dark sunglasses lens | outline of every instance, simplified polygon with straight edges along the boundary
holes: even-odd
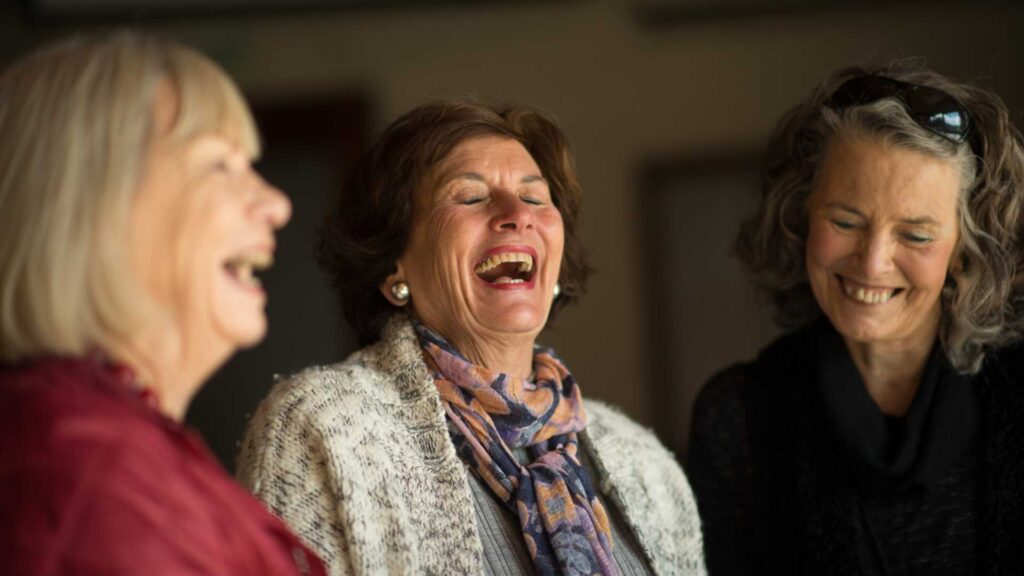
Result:
[[[962,142],[966,137],[970,127],[967,113],[959,102],[949,95],[939,90],[922,86],[917,86],[904,96],[908,108],[918,122],[930,130],[957,142]]]
[[[963,142],[967,136],[968,130],[968,124],[964,113],[957,111],[949,112],[938,112],[917,117],[918,122],[925,127],[930,130],[957,142]]]
[[[958,143],[965,141],[970,130],[969,117],[963,106],[949,94],[931,87],[910,84],[882,76],[866,75],[852,78],[841,84],[827,101],[826,105],[834,109],[839,109],[871,103],[884,98],[895,97],[900,98],[913,118],[923,127],[950,140]]]

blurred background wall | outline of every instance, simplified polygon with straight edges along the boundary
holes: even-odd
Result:
[[[896,57],[922,57],[939,72],[988,85],[1004,97],[1018,122],[1024,101],[1024,11],[1007,2],[826,2],[659,0],[587,0],[504,2],[358,2],[359,8],[309,7],[299,10],[229,8],[208,12],[212,1],[187,10],[170,2],[135,0],[143,9],[86,12],[67,1],[6,4],[0,7],[0,65],[49,39],[96,26],[129,24],[159,31],[207,52],[235,77],[256,108],[268,149],[262,171],[292,196],[297,215],[282,238],[278,264],[269,277],[271,336],[261,347],[240,354],[198,397],[189,416],[229,467],[247,415],[272,384],[272,374],[293,372],[305,365],[340,360],[354,344],[311,254],[313,231],[352,158],[393,118],[421,102],[448,96],[525,101],[553,112],[573,142],[585,195],[582,232],[596,271],[582,304],[566,311],[541,339],[559,350],[589,396],[609,401],[658,432],[673,451],[684,454],[692,399],[705,379],[728,363],[751,358],[775,333],[768,310],[754,296],[728,250],[738,222],[753,207],[759,153],[776,120],[834,67],[880,62]]]

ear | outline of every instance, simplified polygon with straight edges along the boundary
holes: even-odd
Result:
[[[409,299],[403,300],[396,298],[392,292],[392,287],[399,282],[405,282],[405,276],[403,267],[400,260],[394,265],[394,272],[386,277],[384,281],[379,285],[379,289],[383,296],[393,305],[397,307],[402,307],[409,303]]]

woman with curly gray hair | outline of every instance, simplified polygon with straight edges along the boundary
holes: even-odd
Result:
[[[1019,345],[1022,316],[1021,204],[1024,191],[1024,151],[1001,100],[989,91],[950,80],[912,63],[902,62],[874,70],[839,70],[782,119],[768,146],[759,212],[742,226],[736,245],[738,255],[776,307],[780,324],[792,331],[764,350],[754,362],[733,366],[711,379],[696,403],[689,469],[704,527],[710,573],[914,574],[1023,573],[1024,563],[1024,437],[1024,350]]]

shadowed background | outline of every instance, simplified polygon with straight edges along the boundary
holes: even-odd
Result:
[[[656,431],[679,456],[684,455],[692,401],[704,380],[726,364],[753,356],[776,333],[765,305],[756,299],[729,250],[739,221],[754,206],[759,154],[776,120],[834,67],[882,62],[895,57],[921,57],[937,71],[991,87],[1006,100],[1018,125],[1024,100],[1024,11],[1007,2],[856,2],[717,0],[346,1],[305,2],[301,9],[273,7],[273,1],[41,0],[0,5],[0,65],[43,42],[79,30],[128,24],[163,33],[208,53],[236,79],[255,108],[267,151],[259,170],[292,197],[295,217],[281,235],[276,265],[268,276],[270,335],[262,345],[237,355],[198,395],[188,416],[229,468],[247,416],[271,386],[273,375],[293,372],[309,364],[339,361],[355,346],[326,281],[312,260],[313,233],[352,160],[388,122],[418,103],[449,96],[532,103],[553,113],[573,142],[584,196],[581,231],[596,272],[580,305],[566,310],[540,340],[558,350],[590,397],[608,400]]]

